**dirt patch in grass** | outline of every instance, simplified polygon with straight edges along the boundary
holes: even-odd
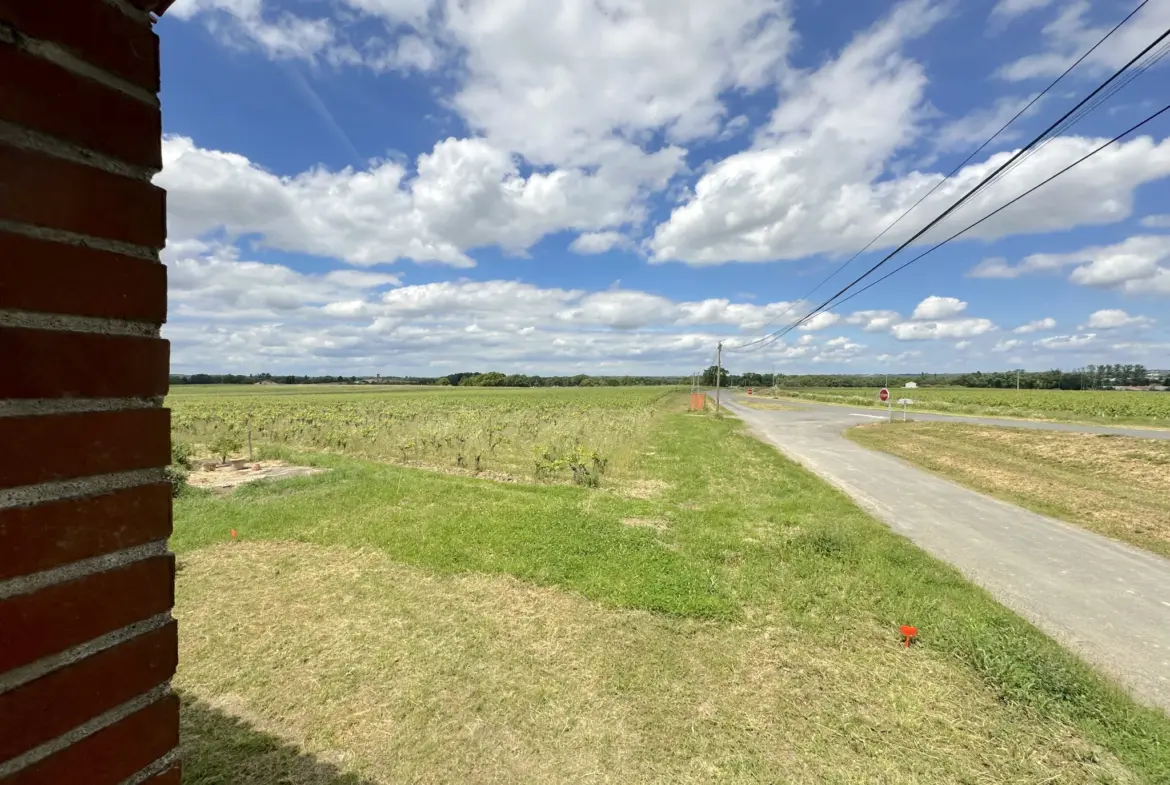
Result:
[[[605,607],[572,593],[499,575],[439,575],[395,563],[377,551],[287,543],[219,545],[182,556],[175,613],[182,632],[177,686],[184,696],[184,780],[187,784],[300,785],[334,783],[667,782],[997,782],[1133,782],[1124,767],[1069,726],[1000,701],[966,665],[923,646],[902,650],[894,634],[852,629],[832,645],[814,645],[766,611],[734,625]]]
[[[240,464],[238,469],[233,464],[204,466],[191,472],[188,477],[188,482],[191,486],[221,490],[228,490],[244,484],[261,480],[273,480],[317,474],[327,471],[321,468],[290,465],[280,460],[266,460]]]
[[[975,489],[1166,556],[1170,557],[1170,441],[947,423],[912,422],[861,426],[850,431],[850,436],[863,445],[895,454]]]

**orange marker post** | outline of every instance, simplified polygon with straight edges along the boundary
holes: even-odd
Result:
[[[916,627],[906,625],[902,625],[900,631],[904,638],[904,648],[909,648],[912,639],[916,638],[918,631]]]

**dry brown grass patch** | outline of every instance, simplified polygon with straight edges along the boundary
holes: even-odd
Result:
[[[648,500],[659,497],[662,493],[670,487],[665,481],[651,479],[639,479],[619,485],[615,491],[620,495],[635,499]]]
[[[474,574],[438,576],[394,563],[378,552],[285,543],[214,546],[183,556],[176,609],[181,631],[180,667],[175,683],[187,695],[374,783],[629,782],[1063,782],[1128,781],[1121,767],[1066,726],[999,703],[967,667],[926,647],[906,650],[880,631],[844,629],[836,646],[811,646],[764,611],[737,625],[680,619],[606,608],[576,595],[503,577]],[[308,780],[250,778],[255,785],[303,785]]]

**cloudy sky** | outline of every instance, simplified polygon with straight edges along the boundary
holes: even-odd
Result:
[[[1135,0],[1001,0],[997,2],[830,0],[178,0],[157,27],[163,41],[164,169],[155,180],[169,191],[170,337],[175,371],[437,375],[461,369],[537,373],[686,373],[710,364],[719,339],[734,347],[807,312],[938,214],[1170,25],[1170,0],[1154,0],[1047,96],[841,274],[810,297],[809,291],[910,207],[1137,4]],[[1170,113],[934,254],[759,351],[727,353],[732,371],[859,372],[1067,367],[1094,362],[1134,362],[1170,368]],[[1168,57],[947,219],[952,234],[1164,105]]]

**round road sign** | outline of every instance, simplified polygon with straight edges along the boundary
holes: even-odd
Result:
[[[882,402],[886,402],[889,398],[889,392],[887,388],[882,388],[879,393],[879,397]]]

